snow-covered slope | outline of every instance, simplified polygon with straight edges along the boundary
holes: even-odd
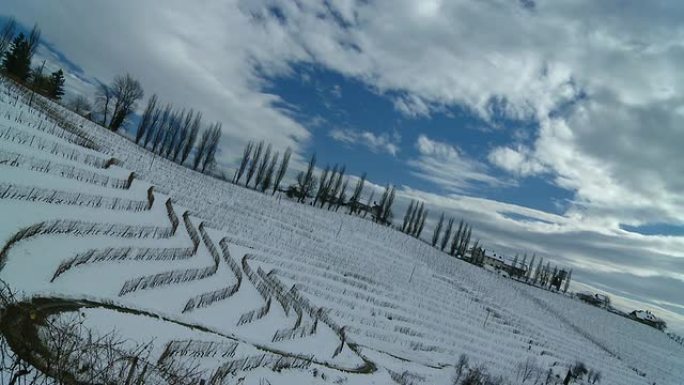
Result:
[[[115,328],[132,341],[153,340],[156,360],[198,358],[207,380],[232,384],[242,377],[245,384],[394,384],[451,384],[459,355],[467,354],[472,368],[478,364],[516,384],[545,380],[547,371],[562,374],[577,360],[602,373],[601,384],[681,384],[684,377],[684,349],[659,331],[563,296],[507,280],[448,256],[409,236],[360,218],[317,209],[239,187],[199,174],[152,154],[129,141],[53,104],[50,114],[28,108],[17,94],[4,84],[0,94],[0,276],[27,304],[32,299],[53,317],[65,317],[78,308],[87,327],[104,331]],[[520,370],[526,364],[541,369],[536,378],[524,378]],[[63,116],[67,131],[54,122],[54,116]]]

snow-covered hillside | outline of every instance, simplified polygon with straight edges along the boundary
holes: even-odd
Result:
[[[38,321],[68,319],[76,314],[82,327],[104,333],[115,328],[131,344],[153,340],[150,356],[157,365],[171,359],[192,361],[205,375],[207,383],[280,384],[452,384],[460,355],[467,355],[470,369],[479,366],[513,384],[555,383],[547,374],[564,376],[570,366],[579,361],[601,376],[599,384],[681,384],[684,377],[684,348],[659,331],[569,298],[508,280],[448,256],[409,236],[360,218],[317,209],[256,192],[208,177],[153,155],[129,141],[55,105],[31,110],[16,89],[6,84],[0,88],[0,277],[17,296],[21,307],[3,313],[3,333],[14,348],[25,347],[37,366],[44,362],[34,342],[22,334],[27,328],[48,346]]]

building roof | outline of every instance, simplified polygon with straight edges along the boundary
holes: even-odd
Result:
[[[646,321],[653,322],[661,322],[661,320],[656,316],[654,314],[647,310],[646,311],[642,310],[636,310],[631,313],[635,318]]]

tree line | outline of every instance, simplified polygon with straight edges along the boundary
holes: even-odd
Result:
[[[26,86],[36,92],[55,100],[60,100],[64,94],[64,86],[65,80],[63,70],[60,69],[49,74],[43,74],[45,61],[40,66],[32,67],[32,61],[40,42],[41,31],[36,24],[27,36],[22,32],[16,33],[17,24],[14,18],[10,18],[0,31],[0,51],[1,65],[0,69],[4,75]]]
[[[193,109],[175,108],[172,104],[168,103],[161,105],[155,93],[149,99],[138,125],[134,139],[135,143],[155,153],[181,165],[186,165],[195,170],[204,173],[216,166],[215,158],[222,132],[222,124],[218,121],[203,128],[202,113]],[[112,120],[116,119],[113,115]]]
[[[315,154],[311,155],[307,164],[306,170],[300,171],[297,175],[294,182],[286,187],[280,188],[287,171],[292,152],[289,147],[280,158],[279,152],[273,152],[271,145],[261,141],[257,143],[250,141],[244,148],[242,156],[232,179],[232,183],[263,192],[274,194],[279,191],[284,193],[291,199],[300,203],[306,203],[316,207],[334,211],[338,211],[343,207],[347,207],[347,214],[366,217],[369,213],[374,221],[388,226],[392,224],[393,213],[392,208],[396,194],[396,188],[390,184],[386,186],[378,202],[374,201],[375,191],[372,189],[366,200],[362,199],[366,185],[367,176],[364,172],[351,187],[350,178],[346,173],[346,166],[337,164],[332,166],[328,165],[316,175],[316,165],[317,159]]]

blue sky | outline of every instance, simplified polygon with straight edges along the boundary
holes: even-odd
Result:
[[[375,183],[406,185],[432,192],[445,193],[450,192],[438,184],[427,181],[416,174],[416,170],[405,166],[405,161],[420,156],[415,144],[421,134],[431,139],[457,147],[467,157],[483,163],[487,163],[487,155],[492,148],[534,136],[534,121],[515,121],[499,114],[494,114],[491,121],[485,121],[463,107],[457,106],[443,107],[428,116],[408,116],[399,110],[394,102],[400,96],[394,93],[382,93],[357,80],[318,66],[308,65],[296,65],[288,75],[269,79],[264,91],[278,95],[282,101],[277,105],[312,131],[312,139],[305,150],[316,153],[321,165],[343,163],[348,171],[358,176],[366,171]],[[490,167],[489,172],[491,176],[501,181],[501,185],[492,186],[485,183],[475,183],[462,191],[478,196],[550,212],[562,214],[573,192],[559,188],[542,176],[537,176],[515,180],[498,168]],[[387,137],[387,141],[397,148],[391,152],[383,148],[369,148],[366,140],[361,139],[357,142],[343,141],[334,134],[341,131],[366,132],[378,137]]]
[[[140,79],[148,96],[156,92],[162,101],[201,110],[207,122],[222,121],[224,134],[218,156],[224,168],[234,164],[247,140],[265,140],[281,151],[290,146],[295,152],[294,167],[300,166],[314,150],[321,165],[340,163],[354,176],[366,171],[372,183],[398,185],[397,217],[411,198],[424,201],[435,218],[439,212],[468,220],[489,249],[505,254],[536,253],[574,270],[574,279],[662,315],[684,329],[684,242],[684,163],[681,149],[684,142],[684,73],[681,68],[684,2],[622,3],[618,13],[614,3],[589,0],[559,1],[326,0],[207,0],[202,7],[179,0],[158,3],[129,0],[110,2],[7,0],[2,12],[13,15],[25,26],[40,24],[45,44],[37,54],[53,67],[65,66],[68,92],[92,95],[95,78],[106,82],[126,71]]]

